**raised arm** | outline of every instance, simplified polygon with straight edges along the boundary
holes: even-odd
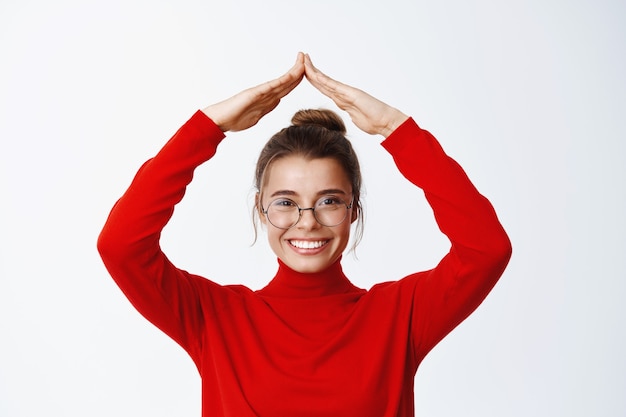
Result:
[[[419,128],[413,120],[409,119],[384,141],[383,145],[391,154],[400,171],[410,182],[422,188],[431,207],[440,230],[448,237],[451,243],[450,251],[433,270],[411,276],[406,279],[406,284],[414,293],[412,325],[415,353],[418,361],[446,335],[476,309],[488,294],[504,271],[511,254],[511,245],[507,235],[502,227],[490,202],[478,192],[458,163],[446,155],[439,143],[430,133]]]
[[[451,242],[451,250],[433,270],[410,276],[398,284],[413,296],[411,326],[415,354],[418,361],[442,338],[472,312],[484,299],[505,269],[511,254],[510,242],[489,201],[479,193],[460,166],[444,152],[438,141],[428,132],[422,129],[405,114],[362,91],[332,79],[313,66],[309,57],[305,55],[305,71],[307,79],[324,94],[331,98],[340,108],[348,112],[356,126],[365,132],[384,136],[383,146],[390,152],[401,173],[411,182],[422,189],[433,210],[438,225]]]
[[[141,167],[127,190],[114,206],[98,239],[98,249],[110,274],[137,310],[186,349],[194,358],[198,357],[200,334],[205,317],[199,297],[198,285],[210,285],[217,291],[222,291],[221,287],[176,268],[162,252],[159,242],[162,230],[172,215],[176,204],[183,198],[187,185],[191,182],[195,168],[213,156],[226,131],[245,129],[257,123],[260,118],[275,108],[279,101],[299,83],[303,76],[303,55],[299,54],[295,65],[282,77],[244,91],[224,101],[208,107],[202,112],[198,111],[188,122],[183,125],[158,153]]]

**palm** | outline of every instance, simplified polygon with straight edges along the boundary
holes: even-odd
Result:
[[[204,111],[224,132],[244,130],[255,125],[262,117],[274,109],[279,104],[280,100],[295,88],[300,82],[304,76],[303,55],[299,53],[295,65],[284,75],[278,78],[243,91],[228,99],[205,108]]]
[[[314,67],[307,54],[305,57],[305,74],[310,83],[322,93],[332,99],[339,108],[347,112],[356,126],[360,129],[371,134],[381,134],[386,137],[408,117],[396,109],[375,98],[361,90],[339,82],[329,77]]]

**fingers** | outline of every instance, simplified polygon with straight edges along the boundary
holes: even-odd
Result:
[[[333,79],[322,72],[314,66],[308,54],[305,54],[304,58],[305,74],[309,82],[323,94],[329,97],[337,104],[342,107],[339,102],[342,102],[349,99],[350,93],[354,93],[356,89]]]
[[[304,75],[304,54],[299,51],[296,61],[292,67],[282,76],[276,80],[281,84],[285,84],[289,85],[293,82],[299,83]]]
[[[300,83],[304,76],[304,53],[299,52],[295,63],[285,74],[278,78],[269,82],[270,90],[281,98],[287,94],[292,90]]]
[[[210,106],[205,109],[205,113],[224,131],[232,130],[234,131],[246,129],[257,123],[260,118],[271,111],[278,105],[282,98],[290,92],[300,83],[304,76],[304,54],[298,53],[295,64],[283,75],[275,79],[245,90],[222,102]]]
[[[305,74],[308,80],[317,88],[325,94],[328,95],[335,93],[340,87],[345,85],[333,79],[322,72],[314,66],[308,54],[306,54],[304,62],[305,68]]]
[[[332,88],[327,85],[330,78],[317,69],[313,64],[308,54],[305,54],[304,59],[305,75],[307,79],[310,83],[324,94],[328,96],[332,92]]]

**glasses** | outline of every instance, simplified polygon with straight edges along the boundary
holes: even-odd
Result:
[[[309,208],[301,208],[293,200],[286,198],[279,198],[272,201],[267,209],[262,209],[262,213],[266,216],[269,222],[274,226],[281,229],[289,229],[297,224],[302,216],[302,211],[311,210],[317,222],[323,226],[330,227],[338,226],[346,219],[349,209],[352,208],[353,203],[348,204],[343,200],[337,197],[329,196],[318,199],[314,206]]]

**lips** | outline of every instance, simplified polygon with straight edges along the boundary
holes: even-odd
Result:
[[[330,240],[319,240],[315,241],[307,240],[288,240],[289,244],[294,247],[300,249],[318,249],[322,247],[327,244]]]

